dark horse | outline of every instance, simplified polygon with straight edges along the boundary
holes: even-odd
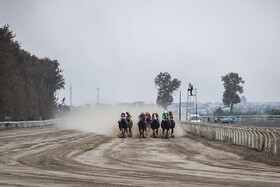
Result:
[[[146,117],[146,128],[145,126],[146,137],[148,135],[151,128],[151,118],[150,117]]]
[[[133,125],[133,121],[129,118],[126,119],[127,123],[127,126],[129,135],[127,135],[131,137],[132,135],[132,134],[131,130]]]
[[[138,123],[138,126],[140,134],[140,138],[144,138],[144,132],[146,128],[146,124],[145,120],[141,119],[140,119]]]
[[[158,136],[158,129],[160,125],[158,119],[154,118],[151,123],[151,127],[153,131],[153,137],[155,137],[156,133]]]
[[[163,137],[164,135],[165,129],[166,131],[166,137],[168,137],[168,132],[170,127],[170,123],[169,119],[163,119],[161,122],[161,127],[163,130]]]
[[[176,124],[175,123],[174,119],[172,118],[171,117],[170,123],[171,135],[174,133],[174,129]]]
[[[125,118],[123,118],[118,121],[119,125],[119,128],[121,132],[121,138],[124,138],[125,137],[125,133],[127,128],[127,122]]]

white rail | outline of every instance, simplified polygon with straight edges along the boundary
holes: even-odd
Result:
[[[181,122],[182,126],[184,127],[187,132],[204,137],[215,140],[223,141],[227,141],[232,143],[238,145],[254,149],[260,151],[270,152],[274,154],[278,154],[280,136],[280,132],[273,129],[261,128],[253,127],[239,126],[221,125],[217,125],[206,123],[201,123]]]
[[[0,129],[4,129],[17,128],[23,128],[28,127],[41,126],[50,125],[59,123],[60,119],[50,119],[52,120],[36,121],[23,121],[11,122],[13,121],[0,122]]]

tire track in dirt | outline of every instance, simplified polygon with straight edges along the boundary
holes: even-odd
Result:
[[[234,186],[280,186],[280,168],[250,161],[243,160],[240,156],[232,153],[226,152],[209,147],[196,140],[185,137],[180,137],[172,139],[149,138],[143,139],[135,138],[128,138],[122,139],[103,136],[90,133],[85,133],[73,130],[69,130],[61,129],[56,126],[49,126],[45,127],[41,127],[0,131],[0,185],[7,186],[57,186],[61,185],[74,186],[107,185],[157,186],[161,185],[170,186],[185,186],[186,184],[194,186],[202,185],[207,186],[227,185]]]

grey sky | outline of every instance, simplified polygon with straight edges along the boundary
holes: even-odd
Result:
[[[157,0],[112,0],[88,1],[82,0],[72,1],[66,0],[42,1],[38,0],[28,1],[0,0],[0,21],[1,27],[7,23],[16,35],[16,40],[21,42],[22,48],[40,57],[49,57],[60,62],[67,83],[65,91],[60,91],[60,98],[65,96],[69,104],[69,83],[72,82],[73,90],[74,104],[78,105],[96,101],[96,88],[100,86],[100,98],[102,102],[121,102],[144,101],[148,103],[155,103],[157,93],[154,84],[154,78],[160,71],[169,71],[172,76],[182,81],[181,90],[185,94],[189,82],[199,89],[198,98],[200,102],[213,101],[221,101],[223,90],[221,76],[231,72],[237,72],[245,80],[244,93],[248,101],[279,101],[280,85],[280,21],[280,1],[262,0],[234,0],[230,1],[222,0],[194,0],[190,1],[182,0]],[[177,103],[178,95],[177,91],[175,100]],[[183,95],[183,101],[187,98]]]

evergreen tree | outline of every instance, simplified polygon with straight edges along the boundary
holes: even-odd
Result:
[[[172,80],[171,77],[171,75],[167,72],[162,72],[154,79],[157,90],[158,88],[157,104],[165,109],[173,102],[173,93],[180,87],[181,83],[182,82],[177,79],[176,78]]]
[[[9,29],[10,26],[6,25],[0,29],[0,103],[0,113],[1,119],[5,120],[6,117],[16,120],[29,119],[38,119],[41,117],[45,119],[51,118],[56,107],[56,101],[55,92],[60,89],[63,88],[65,83],[62,75],[62,71],[59,67],[59,64],[57,60],[51,60],[48,58],[41,59],[22,49],[17,41],[13,41],[15,36]]]
[[[220,106],[219,108],[218,108],[213,112],[214,116],[224,116],[225,114],[225,113]]]
[[[239,84],[243,84],[246,82],[244,81],[243,81],[241,77],[239,77],[238,73],[234,73],[232,72],[222,77],[221,76],[225,90],[223,94],[223,102],[225,106],[230,107],[230,113],[233,114],[233,108],[234,104],[240,103],[240,97],[238,94],[239,92],[239,94],[243,93],[243,86]]]

